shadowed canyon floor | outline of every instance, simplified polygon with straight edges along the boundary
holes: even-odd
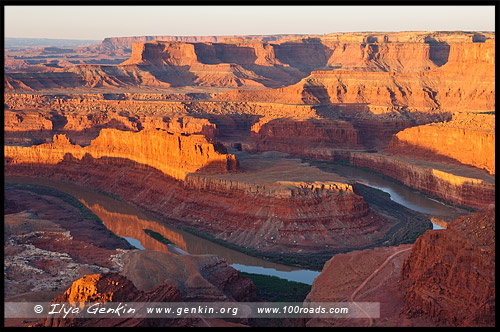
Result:
[[[5,260],[5,296],[8,301],[94,299],[116,294],[114,301],[137,299],[145,301],[262,301],[255,295],[265,293],[230,265],[272,268],[293,273],[302,267],[322,272],[315,280],[305,302],[380,302],[380,318],[350,319],[230,320],[197,318],[177,320],[67,320],[57,317],[40,321],[5,321],[10,325],[61,326],[431,326],[491,326],[494,321],[495,130],[495,36],[492,32],[439,32],[344,33],[316,35],[172,37],[155,36],[107,38],[99,44],[72,48],[52,47],[7,50],[4,90]],[[128,295],[115,287],[117,282],[126,286]],[[400,198],[401,192],[423,201]],[[433,231],[431,221],[446,228]],[[95,294],[80,292],[82,288],[95,290]]]

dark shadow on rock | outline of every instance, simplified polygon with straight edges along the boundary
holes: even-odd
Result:
[[[429,36],[425,38],[425,43],[429,44],[429,56],[430,60],[434,62],[437,66],[441,66],[447,63],[448,61],[450,50],[450,45],[445,42],[441,42]]]
[[[227,159],[226,161],[222,160],[213,161],[200,168],[195,172],[187,174],[215,174],[232,173],[240,171],[239,161],[236,159]],[[223,151],[227,151],[225,147],[221,144],[216,144],[216,149]]]
[[[368,149],[382,149],[387,147],[393,135],[404,129],[415,126],[424,124],[451,120],[452,115],[451,112],[444,112],[433,114],[425,114],[425,118],[417,113],[406,111],[404,107],[399,110],[399,114],[394,117],[389,117],[388,114],[376,114],[371,111],[368,103],[339,103],[337,104],[328,104],[313,106],[318,115],[324,118],[342,120],[351,123],[358,131],[360,139],[360,143]]]
[[[60,130],[65,127],[68,122],[67,117],[56,112],[52,112],[51,115],[52,115],[50,119],[52,122],[52,129],[55,133],[56,132]]]
[[[221,115],[204,113],[202,114],[191,114],[191,116],[198,118],[207,119],[211,123],[216,124],[217,132],[214,139],[223,139],[234,138],[243,139],[249,136],[251,131],[251,127],[258,122],[262,117],[261,115],[257,115],[245,113],[237,114],[227,114]]]
[[[305,104],[328,104],[332,101],[330,101],[330,97],[327,90],[324,86],[312,86],[304,85],[302,93],[302,102]]]
[[[322,44],[320,38],[308,38],[303,40],[303,42],[285,42],[280,44],[274,45],[274,50],[276,57],[281,63],[288,64],[293,67],[310,71],[316,68],[322,68],[326,66],[329,59],[333,53],[333,50]]]
[[[465,164],[454,158],[441,154],[437,151],[433,149],[416,145],[410,144],[404,141],[399,140],[398,137],[394,136],[391,141],[391,144],[383,152],[387,154],[392,154],[401,155],[409,157],[413,159],[421,159],[434,162],[439,162],[447,164],[455,165],[463,167],[469,167],[489,174],[486,170],[473,166],[469,164]]]
[[[241,65],[244,64],[255,64],[257,57],[254,49],[250,47],[240,46],[232,44],[220,43],[211,44],[207,43],[194,43],[194,48],[199,62],[203,64],[209,64],[209,65],[225,63],[233,63]]]
[[[82,87],[86,83],[80,75],[72,72],[65,71],[63,72],[27,72],[5,73],[5,81],[10,83],[15,89],[24,90],[22,86],[17,83],[20,82],[35,91],[50,88],[69,88]]]
[[[149,73],[159,81],[161,82],[170,84],[172,86],[188,86],[195,85],[195,81],[198,77],[190,71],[190,66],[162,66],[142,65],[138,67],[141,70]]]
[[[260,83],[269,88],[276,88],[281,86],[294,84],[298,82],[309,74],[310,70],[306,72],[300,70],[294,67],[288,67],[280,65],[268,66],[255,64],[258,58],[254,48],[250,47],[219,43],[215,44],[195,43],[194,45],[196,54],[200,63],[209,65],[226,64],[235,64],[240,66],[247,70],[256,74],[252,79],[256,82]],[[233,74],[240,79],[245,79],[249,78],[247,73],[242,72],[234,69]]]

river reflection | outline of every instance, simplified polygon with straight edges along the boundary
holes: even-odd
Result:
[[[246,270],[256,267],[265,268],[259,271],[253,269],[254,273],[274,275],[272,271],[278,271],[287,272],[280,277],[290,280],[301,281],[300,275],[306,276],[302,282],[311,284],[309,273],[298,268],[274,263],[269,261],[246,255],[237,251],[227,248],[173,227],[146,215],[130,204],[96,192],[92,190],[70,183],[46,179],[9,176],[5,180],[16,182],[37,184],[58,189],[78,199],[103,221],[105,226],[117,235],[124,238],[136,248],[163,252],[173,254],[167,245],[156,240],[144,232],[145,228],[160,234],[187,253],[196,255],[211,254],[223,257],[229,264]],[[320,274],[315,271],[309,271],[314,274]],[[293,275],[294,271],[298,272],[297,276]]]
[[[331,163],[323,162],[308,161],[308,163],[319,168],[324,171],[334,173],[346,177],[346,178],[380,190],[390,194],[391,200],[412,210],[423,213],[436,218],[451,221],[461,216],[469,214],[471,212],[454,207],[446,205],[427,197],[419,192],[391,181],[387,180],[376,174],[357,167],[341,165]],[[443,227],[433,223],[433,229],[443,229]]]
[[[7,181],[38,184],[53,188],[65,192],[79,200],[101,219],[106,227],[119,236],[124,238],[136,248],[163,252],[171,254],[174,252],[179,253],[199,255],[210,254],[221,256],[232,266],[240,271],[252,273],[277,276],[281,278],[310,284],[320,272],[305,270],[271,262],[257,258],[235,251],[176,228],[146,215],[130,204],[96,192],[92,190],[70,183],[45,179],[20,177],[16,176],[6,176]],[[340,165],[331,163],[308,161],[312,165],[317,167],[326,172],[332,172],[353,180],[389,193],[393,201],[414,210],[442,220],[450,221],[469,212],[448,206],[428,198],[420,193],[403,186],[387,180],[375,174],[356,167]],[[176,247],[160,242],[144,232],[145,229],[158,233],[173,243]],[[435,229],[440,229],[441,227],[433,223]]]

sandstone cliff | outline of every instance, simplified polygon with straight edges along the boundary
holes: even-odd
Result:
[[[464,216],[450,223],[448,229],[440,230],[429,230],[412,245],[362,250],[333,256],[325,265],[321,273],[315,280],[305,302],[342,302],[346,301],[367,302],[380,302],[380,318],[368,319],[308,319],[306,325],[310,327],[371,326],[382,327],[476,327],[495,326],[495,208],[487,211]]]
[[[474,32],[456,31],[452,32],[446,31],[403,31],[401,32],[361,32],[339,33],[333,33],[324,35],[322,39],[324,40],[341,42],[342,41],[352,42],[379,43],[385,42],[392,43],[426,43],[430,42],[439,43],[483,42],[489,39],[494,38],[495,34],[490,32]]]
[[[148,292],[142,292],[137,289],[131,281],[117,273],[100,274],[86,275],[80,279],[75,281],[72,285],[65,293],[58,296],[51,303],[69,303],[77,307],[83,308],[85,302],[89,303],[98,302],[104,303],[111,302],[176,302],[181,301],[180,293],[178,288],[166,282],[154,289]],[[42,320],[33,325],[36,327],[90,327],[135,326],[187,326],[193,323],[188,319],[174,320],[163,319],[151,320],[140,318],[114,318],[110,319],[88,318],[64,318],[64,314],[58,314]]]
[[[57,164],[61,162],[69,155],[80,160],[87,155],[97,158],[107,157],[128,159],[137,163],[155,168],[176,179],[183,180],[187,173],[199,171],[210,172],[228,172],[237,170],[238,162],[233,155],[227,154],[223,146],[208,143],[202,135],[194,135],[190,136],[155,130],[145,130],[137,133],[108,129],[103,129],[100,134],[89,146],[83,147],[71,144],[65,135],[54,135],[54,143],[47,143],[37,146],[26,147],[14,146],[5,146],[5,156],[8,163]]]
[[[5,100],[7,121],[6,126],[9,139],[21,136],[27,139],[37,137],[49,141],[54,134],[64,133],[75,143],[87,145],[96,137],[102,128],[113,128],[121,130],[163,129],[172,133],[202,134],[209,139],[225,137],[244,137],[250,134],[251,127],[256,123],[279,118],[291,118],[299,120],[320,119],[318,112],[308,105],[291,105],[271,103],[241,103],[198,101],[166,101],[157,94],[82,94],[66,96],[55,95],[5,94]],[[53,129],[35,132],[28,126],[29,122],[19,123],[16,118],[17,115],[23,116],[23,114],[44,114],[46,120],[51,121]],[[19,132],[11,133],[10,131],[15,125]]]
[[[291,34],[269,35],[248,35],[214,36],[146,36],[124,37],[113,37],[105,38],[100,44],[76,48],[80,52],[85,51],[98,52],[100,53],[121,51],[129,53],[134,43],[142,43],[154,41],[183,42],[196,43],[216,43],[223,42],[228,43],[234,41],[240,42],[243,40],[257,40],[265,42],[279,42],[297,40],[308,36],[322,39],[323,41],[371,43],[383,42],[402,43],[424,43],[430,39],[436,42],[444,42],[448,43],[457,42],[479,42],[495,36],[490,33],[468,32],[456,32],[452,33],[442,32],[398,32],[370,33],[363,32],[359,33],[335,33],[323,35],[305,35]]]
[[[153,251],[131,251],[122,256],[123,267],[121,273],[111,273],[87,275],[74,282],[68,290],[54,299],[51,303],[68,303],[77,307],[96,302],[105,303],[109,302],[122,303],[134,302],[138,304],[152,302],[213,302],[236,301],[249,302],[258,300],[255,294],[255,287],[250,279],[240,276],[239,272],[227,265],[225,261],[217,257],[208,255],[198,256],[175,256]],[[114,318],[110,319],[86,318],[63,318],[61,314],[39,321],[35,326],[55,327],[70,326],[173,326],[195,326],[200,323],[200,318],[178,318],[174,319],[160,318],[151,319],[139,318]],[[231,326],[220,319],[204,319],[202,325],[215,326]]]
[[[47,118],[47,116],[39,112],[26,112],[20,111],[14,112],[5,110],[4,115],[4,140],[5,144],[31,145],[33,137],[39,137],[43,136],[43,132],[49,132],[53,130],[53,122]]]
[[[296,82],[308,74],[296,68],[275,61],[272,47],[262,43],[248,42],[243,41],[239,44],[170,42],[159,42],[139,43],[134,45],[131,58],[117,66],[91,65],[79,65],[69,68],[52,68],[48,72],[28,73],[9,73],[5,75],[5,88],[10,91],[28,91],[64,88],[115,88],[131,86],[139,84],[146,86],[163,88],[189,86],[200,86],[230,88],[244,87],[249,88],[256,88],[275,87]]]
[[[54,134],[65,134],[71,141],[81,145],[87,145],[98,136],[101,129],[108,128],[135,132],[145,129],[159,129],[173,133],[194,134],[201,134],[211,141],[220,133],[215,124],[206,119],[188,115],[186,107],[182,102],[162,107],[162,102],[146,101],[141,100],[154,97],[164,100],[161,95],[99,94],[66,96],[58,95],[39,95],[7,94],[5,98],[5,133],[4,138],[8,144],[22,144],[27,145],[38,144],[51,141]],[[137,107],[142,112],[130,112]],[[189,100],[193,97],[183,95]]]
[[[400,106],[433,108],[440,107],[491,109],[494,77],[491,73],[494,63],[494,38],[484,36],[455,33],[456,38],[439,36],[431,32],[417,34],[405,41],[394,34],[379,36],[368,34],[360,37],[306,36],[302,38],[283,38],[278,41],[251,40],[242,38],[231,38],[209,42],[187,38],[182,41],[172,38],[153,41],[148,37],[134,38],[142,42],[133,44],[131,57],[119,66],[83,65],[70,68],[52,68],[48,72],[30,73],[9,73],[5,75],[5,88],[9,91],[28,91],[61,88],[113,88],[137,85],[165,88],[185,86],[196,86],[255,89],[290,87],[270,92],[274,97],[290,103],[297,98],[300,103],[316,103],[320,94],[319,102],[364,102],[380,106]],[[249,101],[256,97],[251,94],[232,93],[222,98]],[[444,72],[460,74],[452,80],[442,81],[439,76]],[[114,43],[120,44],[117,38],[102,43],[109,49],[115,49]],[[474,70],[466,72],[464,63],[474,64]],[[468,95],[474,95],[474,104],[469,100]],[[280,96],[283,92],[291,96],[286,97]],[[126,45],[132,40],[123,39]],[[361,83],[368,78],[368,84]]]
[[[363,71],[385,71],[408,72],[416,72],[429,70],[435,68],[443,63],[442,57],[436,57],[436,49],[438,46],[425,43],[372,43],[362,42],[358,43],[354,42],[345,43],[327,44],[334,50],[327,62],[327,66],[334,68],[338,68]]]
[[[336,60],[340,65],[332,69],[313,70],[308,77],[304,78],[297,84],[281,88],[262,91],[230,91],[217,97],[218,100],[264,101],[300,104],[340,103],[363,104],[389,109],[393,107],[403,107],[429,111],[438,109],[458,111],[494,110],[494,92],[495,40],[491,39],[483,43],[465,43],[448,45],[449,51],[433,60],[441,66],[422,65],[427,69],[417,68],[409,62],[405,70],[388,69],[386,64],[377,63],[381,57],[373,55],[373,49],[369,52],[361,52],[356,57],[349,54]],[[414,45],[398,46],[391,44],[380,46],[376,45],[377,49],[393,49],[392,53],[388,52],[387,59],[400,59],[401,51],[397,51],[397,47],[404,49],[407,54],[415,54]],[[429,49],[424,57],[431,63]],[[365,68],[356,65],[357,62],[364,63]],[[366,72],[372,66],[379,69]],[[349,48],[342,48],[342,52],[348,52]],[[412,58],[413,63],[423,63]],[[368,58],[373,62],[366,62]],[[403,62],[397,62],[402,66]]]
[[[349,157],[350,163],[356,166],[365,167],[380,172],[393,178],[408,186],[419,190],[430,195],[438,197],[446,201],[475,209],[484,210],[495,204],[495,182],[494,177],[475,169],[460,167],[433,162],[428,162],[412,159],[381,154],[371,154],[352,152]]]
[[[342,121],[311,119],[303,120],[297,120],[286,118],[271,119],[264,117],[251,127],[251,135],[250,140],[245,140],[245,151],[264,151],[275,150],[304,156],[307,155],[314,155],[314,150],[325,148],[361,148],[360,140],[358,132],[349,122]],[[294,140],[291,145],[291,139]]]
[[[451,119],[451,112],[442,103],[455,103],[465,111],[493,108],[494,37],[467,33],[437,34],[433,33],[373,34],[360,33],[349,35],[310,36],[273,42],[237,39],[217,42],[197,41],[154,41],[135,44],[133,56],[121,66],[77,66],[68,71],[60,68],[40,73],[47,82],[25,73],[7,76],[18,83],[45,86],[52,81],[67,87],[76,82],[85,83],[93,94],[71,89],[72,95],[7,94],[5,104],[9,117],[10,143],[37,144],[33,135],[45,141],[54,134],[63,134],[55,142],[29,147],[5,147],[7,168],[21,174],[60,176],[60,171],[86,186],[107,187],[141,205],[157,212],[172,209],[164,215],[233,243],[275,250],[280,245],[287,249],[294,245],[318,249],[327,245],[339,247],[367,244],[371,239],[359,239],[367,233],[378,239],[389,225],[381,218],[374,218],[363,200],[344,180],[319,177],[285,178],[301,168],[280,164],[244,174],[224,176],[237,168],[237,162],[218,145],[196,135],[185,136],[181,133],[201,134],[250,151],[281,150],[307,157],[348,160],[353,164],[378,170],[420,190],[452,202],[483,210],[493,202],[494,186],[491,177],[454,171],[455,165],[427,165],[393,156],[351,152],[385,148],[394,134],[409,127]],[[228,93],[211,93],[219,90],[191,89],[212,84],[216,87],[257,84],[265,86],[289,84],[282,79],[303,78],[299,83],[277,89],[235,91]],[[26,129],[14,134],[13,126],[22,124],[17,119],[25,113],[42,120],[42,128],[26,120]],[[153,93],[128,91],[140,83],[140,87],[164,85],[167,90],[158,89]],[[479,83],[477,91],[465,94],[454,93],[469,81]],[[194,192],[205,195],[207,202],[199,202],[188,197]],[[121,170],[116,178],[104,174],[107,168]],[[249,196],[264,207],[259,212],[248,200]],[[240,225],[233,221],[223,227],[213,221],[242,220]],[[144,176],[151,177],[152,189],[144,186]],[[174,185],[166,175],[183,181]],[[339,232],[349,233],[353,238],[347,240]],[[172,89],[178,83],[190,89]],[[228,190],[234,190],[236,197],[229,197]],[[195,99],[188,93],[200,93]],[[284,207],[295,203],[295,208]],[[474,72],[465,71],[469,66]]]
[[[409,128],[397,133],[392,139],[388,151],[390,152],[414,157],[419,156],[430,160],[435,159],[439,160],[441,156],[448,157],[461,163],[470,165],[487,170],[491,174],[495,174],[495,116],[483,114],[455,114],[450,122],[436,123]]]
[[[374,240],[381,240],[396,221],[390,221],[372,212],[367,204],[343,178],[322,172],[297,160],[280,158],[271,154],[267,156],[249,156],[240,160],[241,172],[230,172],[215,174],[207,174],[212,163],[204,167],[203,174],[199,172],[187,174],[189,158],[199,155],[199,148],[186,146],[188,136],[172,136],[180,139],[186,151],[169,161],[151,158],[169,154],[165,151],[151,155],[137,153],[132,158],[142,157],[143,165],[132,161],[125,154],[136,146],[105,145],[117,138],[145,134],[147,130],[138,133],[124,132],[113,136],[114,130],[103,130],[100,137],[89,146],[84,148],[73,145],[63,136],[56,136],[56,142],[32,147],[5,146],[6,174],[18,174],[59,179],[63,178],[87,186],[111,192],[162,218],[168,218],[174,225],[191,227],[235,244],[269,252],[284,251],[336,250],[368,245]],[[172,176],[181,172],[184,177],[182,182],[172,181]],[[153,151],[156,145],[151,147],[143,146],[141,151]],[[223,154],[214,154],[223,158],[230,158]],[[153,165],[164,168],[166,173],[157,168]],[[209,156],[211,151],[202,148]],[[180,158],[186,156],[183,163]]]
[[[495,326],[495,209],[487,211],[460,218],[448,225],[446,230],[428,231],[415,242],[410,255],[403,264],[401,274],[401,286],[405,295],[405,310],[411,317],[426,316],[437,322],[450,326]]]
[[[363,104],[348,104],[317,107],[309,105],[293,105],[276,103],[252,102],[171,101],[165,102],[155,94],[145,94],[130,96],[123,94],[81,94],[68,96],[19,94],[6,94],[5,98],[8,132],[15,124],[22,132],[23,124],[18,123],[15,119],[16,114],[32,114],[36,110],[48,120],[52,121],[54,130],[35,133],[27,127],[26,139],[30,136],[43,137],[46,141],[55,134],[65,133],[73,142],[81,144],[89,144],[91,139],[96,138],[101,128],[111,128],[133,131],[158,128],[177,133],[202,134],[210,139],[230,137],[235,140],[244,140],[249,135],[265,150],[269,150],[281,140],[286,140],[285,126],[296,135],[307,135],[309,143],[320,143],[321,147],[331,147],[344,145],[349,148],[353,148],[360,144],[364,146],[387,145],[394,133],[416,124],[423,124],[434,121],[441,121],[447,115],[415,112],[405,113],[375,114]],[[269,130],[275,126],[280,133],[281,138],[273,134],[269,137]],[[261,127],[267,128],[267,134],[263,136],[258,133]],[[296,150],[306,145],[297,141]],[[331,138],[336,143],[328,143]],[[21,133],[15,133],[16,138]]]
[[[202,42],[207,43],[230,42],[232,40],[236,40],[240,41],[246,39],[268,41],[276,41],[286,39],[296,38],[300,35],[250,35],[246,36],[233,35],[229,36],[148,36],[126,37],[112,37],[106,38],[98,45],[87,47],[83,47],[80,49],[102,53],[110,52],[117,53],[130,53],[134,43],[142,43],[156,41],[181,42],[198,43]]]

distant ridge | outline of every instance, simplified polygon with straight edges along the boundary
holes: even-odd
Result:
[[[60,39],[38,38],[9,38],[5,37],[5,49],[19,48],[40,47],[48,46],[67,47],[73,47],[84,46],[92,44],[97,44],[101,42],[101,40],[88,40],[66,39]]]

